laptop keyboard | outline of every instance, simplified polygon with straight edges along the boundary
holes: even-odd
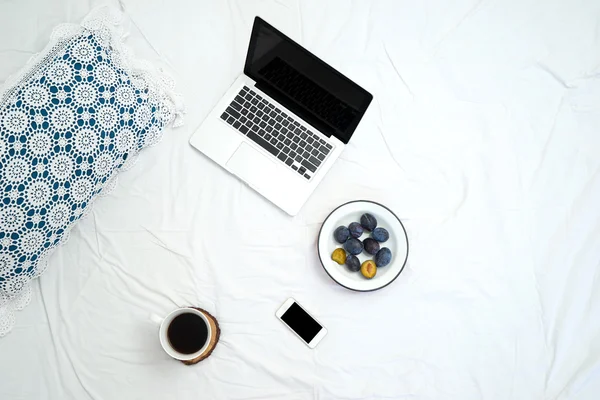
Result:
[[[221,116],[224,121],[266,150],[287,166],[309,181],[333,148],[333,146],[300,124],[296,119],[282,111],[268,100],[249,88],[245,85]]]

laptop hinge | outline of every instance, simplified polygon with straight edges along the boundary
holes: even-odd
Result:
[[[322,124],[315,123],[318,121],[309,121],[302,115],[306,112],[299,106],[290,101],[286,101],[286,96],[263,81],[258,81],[255,83],[255,87],[270,96],[275,100],[281,104],[295,114],[302,120],[306,122],[310,123],[322,134],[328,137],[332,137],[334,133],[329,130],[326,125],[319,126]]]

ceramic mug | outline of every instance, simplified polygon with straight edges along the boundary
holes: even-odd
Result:
[[[201,356],[207,351],[214,333],[208,318],[204,313],[197,309],[189,307],[183,307],[175,310],[168,314],[165,318],[161,318],[155,315],[151,315],[151,319],[158,324],[160,324],[159,331],[159,339],[162,347],[167,354],[176,360],[185,361],[191,361]],[[203,321],[206,327],[207,335],[206,333],[205,341],[199,350],[191,353],[184,353],[179,351],[174,347],[169,338],[169,328],[175,319],[183,314],[191,314]]]

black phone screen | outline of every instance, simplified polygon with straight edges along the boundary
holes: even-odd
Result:
[[[303,339],[306,343],[310,343],[323,327],[315,320],[296,303],[294,302],[286,312],[281,317],[282,320]]]

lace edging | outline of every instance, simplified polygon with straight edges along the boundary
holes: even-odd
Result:
[[[51,33],[50,39],[43,51],[32,56],[20,71],[8,77],[0,87],[0,103],[4,103],[13,96],[21,83],[29,79],[38,72],[39,68],[56,55],[67,43],[72,38],[88,30],[98,34],[100,41],[111,49],[113,54],[117,56],[114,60],[134,79],[141,81],[158,90],[155,94],[161,96],[161,101],[167,109],[169,125],[176,127],[182,126],[185,107],[182,96],[175,92],[175,80],[161,68],[156,68],[147,61],[135,58],[133,54],[123,43],[123,29],[119,26],[122,22],[123,12],[105,5],[92,10],[80,24],[67,23],[56,26]],[[40,257],[35,274],[31,277],[20,276],[22,282],[18,282],[19,289],[9,295],[0,289],[0,338],[10,332],[15,323],[15,312],[23,309],[30,303],[32,292],[32,281],[42,275],[47,268],[49,258],[57,247],[53,247],[47,254]],[[96,200],[109,194],[117,186],[117,174],[132,167],[138,156],[137,152],[131,155],[123,167],[115,171],[105,184],[102,191],[88,206],[82,218],[86,217],[92,209]],[[153,146],[162,139],[162,131],[147,139],[143,147]],[[64,245],[70,237],[70,230],[77,224],[72,224],[61,239],[60,245]]]

